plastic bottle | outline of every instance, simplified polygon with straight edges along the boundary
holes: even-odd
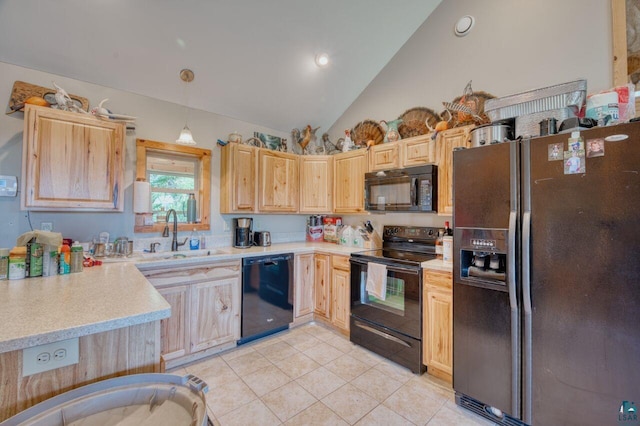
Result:
[[[200,237],[196,229],[197,228],[194,228],[190,236],[189,240],[189,244],[190,250],[198,250],[200,247]]]
[[[63,244],[60,249],[59,270],[59,275],[70,274],[70,265],[71,259],[70,248],[67,244]]]
[[[187,202],[187,222],[190,223],[195,223],[196,221],[196,202],[195,195],[194,193],[190,193]]]
[[[70,259],[70,273],[82,272],[83,268],[83,248],[81,244],[76,240],[71,246]]]
[[[206,238],[204,234],[202,233],[199,234],[200,245],[200,249],[205,249],[206,247]]]
[[[445,221],[445,231],[444,235],[447,236],[453,236],[453,230],[451,229],[449,225],[449,221]]]
[[[443,258],[443,237],[444,231],[440,230],[436,239],[435,246],[436,254],[436,258],[442,260]]]

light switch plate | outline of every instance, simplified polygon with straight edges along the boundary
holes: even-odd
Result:
[[[74,338],[48,344],[27,348],[23,350],[23,377],[79,363],[79,338]]]

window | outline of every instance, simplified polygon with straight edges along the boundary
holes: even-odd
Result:
[[[210,202],[210,165],[211,151],[202,149],[166,143],[137,139],[137,178],[144,178],[151,186],[151,206],[153,214],[154,226],[146,226],[136,223],[135,232],[161,232],[164,227],[167,211],[174,209],[177,214],[179,230],[190,230],[194,228],[205,230],[209,230]],[[186,224],[186,211],[187,199],[192,192],[196,199],[196,212],[197,224]]]

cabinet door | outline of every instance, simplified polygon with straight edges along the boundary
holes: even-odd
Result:
[[[300,156],[300,207],[299,211],[302,213],[332,213],[333,189],[333,158],[330,156]]]
[[[39,210],[98,210],[123,211],[124,163],[124,124],[100,120],[91,116],[48,108],[27,105],[25,109],[23,149],[23,173],[21,199],[22,209]]]
[[[240,277],[232,277],[194,284],[191,287],[191,353],[239,339],[240,335]]]
[[[391,143],[388,143],[371,146],[369,154],[369,171],[387,170],[400,167],[400,142],[395,142]]]
[[[452,294],[437,287],[425,286],[425,291],[426,295],[425,300],[426,309],[423,327],[425,335],[423,337],[426,343],[425,352],[425,363],[428,367],[428,372],[446,380],[451,380],[453,365],[452,351],[453,329],[453,305]]]
[[[335,267],[338,262],[334,262],[334,266],[332,269],[331,286],[331,320],[334,326],[335,326],[348,334],[350,326],[349,320],[350,312],[350,271],[347,269],[339,269]],[[341,257],[342,262],[345,258]],[[337,258],[335,255],[333,259]]]
[[[434,150],[435,146],[435,141],[432,140],[432,133],[429,134],[415,137],[403,140],[402,158],[401,167],[408,167],[421,165],[435,161],[435,154]]]
[[[314,309],[313,299],[314,293],[314,254],[295,255],[295,270],[294,274],[295,278],[294,303],[294,318],[313,313]]]
[[[221,166],[220,183],[221,181],[220,196],[220,207],[221,213],[254,212],[256,209],[256,177],[255,172],[256,168],[257,148],[245,145],[241,145],[236,143],[230,143],[222,148]]]
[[[189,316],[188,311],[189,307],[188,300],[189,287],[185,285],[161,288],[157,291],[164,297],[171,307],[171,317],[161,320],[161,355],[164,357],[165,361],[186,355],[188,351],[189,322],[186,320]]]
[[[451,216],[453,212],[452,175],[453,150],[457,147],[469,147],[469,136],[470,130],[475,126],[465,126],[444,131],[438,134],[436,148],[436,153],[438,168],[438,215],[444,215]]]
[[[259,162],[259,206],[259,211],[264,212],[298,212],[298,190],[299,186],[298,177],[298,160],[296,155],[271,151],[264,149],[260,149],[258,154]]]
[[[330,256],[323,254],[315,254],[314,259],[314,313],[323,317],[328,320],[330,317],[330,287],[331,273]]]
[[[366,150],[362,149],[342,154],[339,154],[334,157],[334,209],[336,213],[358,213],[364,211],[364,176],[367,171],[367,154]]]

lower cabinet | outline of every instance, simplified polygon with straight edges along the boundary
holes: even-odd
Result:
[[[294,265],[294,323],[306,322],[312,320],[314,309],[314,272],[315,268],[314,259],[314,253],[304,254],[295,255]]]
[[[343,256],[338,256],[334,255],[332,259],[331,284],[331,323],[336,327],[344,334],[348,335],[350,326],[350,270],[349,257]]]
[[[451,383],[453,368],[453,309],[452,286],[452,272],[425,270],[423,284],[423,362],[427,367],[427,373],[434,375]]]
[[[350,302],[350,265],[348,256],[322,254],[316,253],[314,261],[314,318],[329,324],[337,328],[342,334],[349,335]]]
[[[331,256],[326,254],[321,254],[317,253],[314,258],[314,315],[328,321],[330,320],[330,306],[331,284]]]
[[[198,266],[194,265],[175,268],[159,268],[142,272],[171,306],[171,317],[161,320],[161,353],[166,368],[171,368],[212,354],[234,346],[240,337],[241,291],[241,269],[239,261],[224,262]]]

